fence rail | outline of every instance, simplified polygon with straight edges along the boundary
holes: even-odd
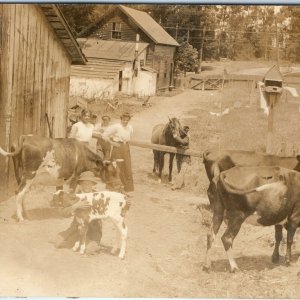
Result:
[[[202,152],[195,150],[190,149],[186,150],[179,148],[163,145],[153,144],[149,142],[133,140],[128,143],[132,146],[138,147],[151,149],[154,150],[162,151],[166,152],[175,153],[189,155],[202,158]]]

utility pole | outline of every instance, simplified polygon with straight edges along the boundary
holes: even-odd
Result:
[[[275,14],[275,26],[276,42],[276,61],[278,68],[280,67],[279,62],[279,45],[278,30],[277,18]]]
[[[202,33],[202,37],[199,51],[198,52],[198,63],[197,74],[200,74],[201,72],[201,68],[203,53],[204,41],[206,29],[206,27],[204,27]]]
[[[175,39],[177,42],[178,34],[178,23],[176,23],[176,28],[175,35]]]
[[[190,27],[188,27],[187,37],[187,41],[189,44],[189,39],[190,31]]]

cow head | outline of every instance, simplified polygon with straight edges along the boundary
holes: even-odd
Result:
[[[120,171],[116,161],[106,160],[103,167],[100,171],[100,177],[105,184],[107,189],[113,191],[122,192],[123,190],[123,186],[122,182],[120,178]]]

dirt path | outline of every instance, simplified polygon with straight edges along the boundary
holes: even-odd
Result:
[[[30,220],[18,225],[11,217],[15,209],[13,198],[0,204],[0,237],[1,241],[0,270],[0,296],[123,297],[172,297],[273,298],[287,298],[300,296],[297,279],[298,266],[293,266],[289,269],[283,266],[274,266],[269,262],[272,250],[273,228],[258,228],[246,224],[236,240],[235,255],[243,273],[229,275],[227,259],[219,237],[214,248],[214,272],[208,274],[202,271],[201,265],[205,255],[207,227],[203,225],[204,216],[196,209],[195,204],[207,202],[206,194],[197,195],[186,189],[174,192],[167,183],[158,184],[152,173],[152,150],[132,147],[133,166],[136,192],[127,219],[129,234],[126,258],[122,261],[109,253],[115,231],[109,222],[104,222],[102,245],[104,250],[96,256],[82,256],[67,249],[56,250],[52,242],[55,235],[69,225],[71,219],[61,219],[54,211],[49,209],[48,201],[51,197],[48,190],[36,189],[26,198],[26,206],[29,213]],[[180,117],[184,123],[187,118],[193,117],[193,109],[199,109],[211,100],[211,92],[187,91],[172,98],[154,98],[152,106],[137,114],[132,119],[135,133],[133,138],[149,141],[153,124],[168,122],[168,115]],[[202,164],[199,164],[199,176],[205,176]],[[205,126],[198,131],[206,132]]]

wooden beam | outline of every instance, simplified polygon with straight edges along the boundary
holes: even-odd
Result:
[[[200,152],[195,150],[187,149],[189,150],[184,150],[180,148],[173,147],[164,145],[153,144],[149,142],[133,140],[128,143],[132,146],[144,148],[161,151],[175,153],[183,154],[192,156],[197,157],[202,157],[202,152]]]

